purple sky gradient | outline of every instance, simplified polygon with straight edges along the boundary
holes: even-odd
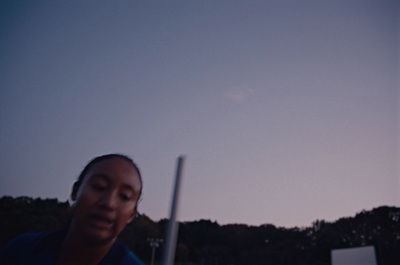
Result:
[[[68,199],[72,185],[84,165],[95,156],[116,151],[132,156],[142,170],[144,189],[140,210],[154,220],[168,217],[177,156],[186,155],[179,219],[183,221],[210,219],[220,223],[273,224],[280,226],[308,226],[317,219],[331,221],[382,205],[400,206],[399,165],[400,1],[307,1],[174,1],[167,4],[162,2],[100,1],[93,2],[1,1],[0,9],[0,195]]]

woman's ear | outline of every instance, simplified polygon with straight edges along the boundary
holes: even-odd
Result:
[[[129,217],[127,221],[127,225],[128,224],[133,221],[133,219],[136,217],[137,213],[137,207],[135,207],[133,211]]]
[[[81,183],[78,181],[74,183],[73,186],[71,194],[71,197],[72,201],[76,201],[78,191]]]

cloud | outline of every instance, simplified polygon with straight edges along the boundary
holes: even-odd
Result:
[[[240,103],[244,101],[249,95],[253,93],[253,89],[248,87],[245,87],[241,88],[235,88],[225,93],[225,97],[230,100],[235,102]]]
[[[226,96],[229,99],[237,102],[241,102],[244,101],[245,98],[245,94],[241,91],[231,91],[227,93]]]

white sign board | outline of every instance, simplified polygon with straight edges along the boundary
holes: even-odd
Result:
[[[376,257],[375,252],[375,248],[372,246],[365,246],[363,247],[350,248],[342,249],[335,249],[331,251],[332,265],[377,265]]]

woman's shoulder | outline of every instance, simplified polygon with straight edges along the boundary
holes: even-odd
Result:
[[[32,253],[36,251],[40,246],[50,238],[58,234],[55,232],[39,232],[35,233],[30,233],[22,234],[16,237],[10,241],[0,253],[0,264],[22,264],[26,260],[30,258]]]
[[[10,243],[19,243],[26,242],[39,241],[51,234],[54,232],[33,232],[31,233],[27,233],[16,236],[13,240],[10,241]]]
[[[9,242],[3,250],[2,252],[14,248],[20,248],[26,245],[26,246],[30,246],[37,245],[34,243],[38,243],[40,242],[49,235],[52,233],[50,232],[38,232],[36,233],[30,233],[22,234],[17,236]]]

